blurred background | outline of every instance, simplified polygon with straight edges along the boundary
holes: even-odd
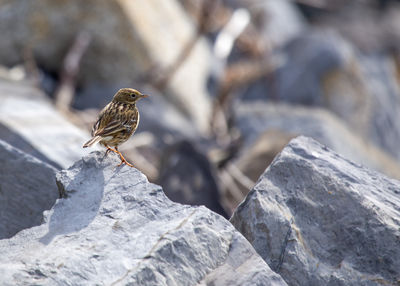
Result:
[[[400,178],[400,2],[387,0],[164,0],[68,0],[0,0],[0,139],[60,169],[66,168],[92,150],[82,149],[82,144],[90,138],[90,131],[100,109],[106,105],[119,88],[132,87],[152,96],[137,103],[142,118],[136,134],[120,148],[123,154],[154,183],[160,184],[170,199],[187,204],[204,205],[228,218],[274,158],[291,139],[299,135],[311,136],[348,159],[396,178]]]

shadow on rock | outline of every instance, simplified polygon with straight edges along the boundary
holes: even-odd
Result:
[[[188,141],[182,141],[169,147],[165,153],[162,160],[159,183],[163,186],[164,191],[168,198],[175,202],[193,205],[204,205],[215,212],[227,218],[228,216],[220,203],[220,188],[217,182],[215,171],[205,155],[200,152]]]
[[[94,169],[85,168],[84,164],[93,164],[93,162],[84,161],[82,160],[73,165],[70,169],[61,171],[57,175],[57,184],[59,191],[65,198],[59,199],[54,207],[49,213],[45,215],[45,221],[49,220],[48,227],[48,233],[39,240],[42,244],[49,244],[55,236],[64,234],[75,233],[85,228],[93,221],[97,214],[103,197],[104,187],[104,176],[102,172],[99,172]],[[78,169],[79,171],[74,180],[68,180],[70,173],[72,169]],[[100,162],[93,157],[89,157],[90,161],[95,161],[97,169]],[[84,179],[89,177],[90,180]],[[92,185],[95,181],[95,186]]]

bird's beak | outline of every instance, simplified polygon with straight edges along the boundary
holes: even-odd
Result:
[[[144,98],[148,97],[150,96],[146,94],[142,94],[141,97]]]

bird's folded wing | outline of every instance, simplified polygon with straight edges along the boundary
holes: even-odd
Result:
[[[123,123],[125,123],[118,120],[115,120],[111,121],[104,127],[95,131],[93,135],[95,136],[99,136],[97,135],[104,137],[112,135],[121,131],[124,131],[126,128]]]

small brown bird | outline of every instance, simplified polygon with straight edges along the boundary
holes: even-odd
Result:
[[[130,88],[122,88],[114,96],[111,102],[103,108],[99,115],[97,122],[93,125],[92,134],[93,138],[91,139],[82,146],[85,148],[91,146],[99,142],[107,148],[106,154],[111,151],[115,152],[119,155],[121,162],[118,166],[125,164],[133,168],[133,165],[128,162],[118,150],[118,146],[128,140],[138,127],[140,117],[138,110],[136,107],[136,103],[139,99],[149,96],[141,94],[138,90]],[[116,147],[114,149],[110,147],[110,146]]]

